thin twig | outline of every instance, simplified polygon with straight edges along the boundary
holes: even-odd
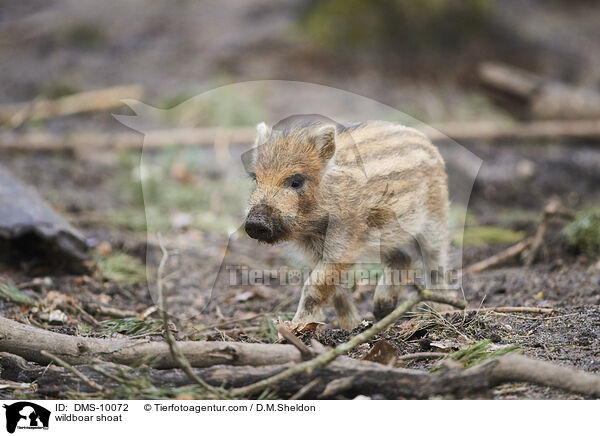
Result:
[[[162,241],[161,233],[158,233],[158,241],[162,252],[162,256],[157,271],[157,286],[159,301],[158,307],[163,321],[164,337],[169,346],[170,351],[173,358],[188,377],[203,388],[213,393],[217,393],[218,390],[201,379],[194,371],[191,365],[181,351],[169,327],[169,317],[165,307],[166,303],[166,298],[163,291],[163,279],[164,269],[168,260],[169,255]]]
[[[536,307],[518,306],[504,306],[500,307],[491,307],[469,308],[462,310],[453,310],[438,312],[440,314],[449,314],[462,312],[465,310],[468,312],[487,312],[510,313],[533,313],[544,314],[553,313],[555,309],[551,308]]]
[[[81,317],[89,323],[96,327],[101,327],[101,325],[92,315],[87,312],[78,304],[73,303],[73,305],[75,309],[81,316]]]
[[[322,379],[318,377],[308,383],[299,390],[288,399],[291,400],[298,400],[302,398],[315,387],[320,384],[322,383]]]
[[[261,313],[237,319],[233,319],[212,324],[208,325],[196,330],[196,332],[200,332],[211,329],[215,328],[219,328],[223,327],[240,322],[250,321],[260,317],[266,315],[266,313]]]
[[[436,358],[443,358],[448,356],[448,353],[434,352],[420,352],[418,353],[411,353],[400,356],[397,356],[397,360],[416,360]]]
[[[367,341],[374,336],[388,327],[406,313],[414,306],[423,301],[431,301],[446,304],[452,304],[462,308],[466,306],[464,302],[424,289],[417,285],[418,292],[412,296],[385,317],[376,323],[370,328],[363,332],[353,337],[348,341],[339,345],[330,351],[323,353],[312,359],[291,367],[273,376],[247,386],[234,389],[230,392],[235,396],[247,396],[257,391],[262,390],[268,387],[294,375],[305,371],[310,372],[319,367],[325,365],[341,355],[345,354],[357,346]]]
[[[420,291],[411,297],[389,314],[370,328],[364,332],[355,336],[348,341],[339,345],[332,350],[322,354],[310,360],[291,367],[285,370],[280,373],[268,378],[244,387],[234,389],[230,392],[236,396],[247,396],[259,390],[263,390],[268,387],[294,375],[305,371],[310,372],[316,368],[330,362],[339,356],[346,353],[358,345],[365,342],[373,336],[383,330],[411,309],[415,305],[424,300],[423,295]]]
[[[308,360],[315,357],[315,353],[300,340],[295,334],[288,330],[285,326],[281,324],[277,324],[276,329],[280,335],[284,338],[291,344],[295,346],[300,352],[303,360]]]
[[[462,270],[462,275],[478,273],[493,266],[495,266],[508,260],[520,254],[534,242],[534,237],[529,237],[508,248],[488,258],[471,265]]]
[[[418,284],[415,283],[415,285],[419,291],[423,294],[423,299],[426,301],[436,302],[438,303],[450,305],[462,309],[466,309],[466,303],[464,300],[460,300],[456,298],[447,296],[442,294],[438,292],[433,292],[429,290],[423,288]]]
[[[43,350],[39,353],[51,360],[58,365],[68,370],[73,373],[76,377],[80,379],[92,388],[99,391],[103,391],[104,388],[86,376],[74,367],[58,357],[47,351]]]

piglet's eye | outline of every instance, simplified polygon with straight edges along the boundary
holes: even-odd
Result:
[[[298,174],[291,177],[290,182],[290,187],[294,189],[299,189],[303,187],[305,182],[305,179],[302,175]]]
[[[253,172],[248,172],[248,176],[253,180],[256,181],[256,174]]]

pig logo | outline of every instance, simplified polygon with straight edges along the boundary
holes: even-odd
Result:
[[[6,428],[8,433],[14,433],[17,428],[22,429],[48,429],[51,412],[43,407],[31,402],[22,401],[8,405],[4,405],[6,418]]]
[[[248,171],[247,152],[256,139],[256,126],[263,121],[276,130],[281,121],[316,113],[342,130],[352,133],[357,121],[379,119],[430,132],[434,129],[387,105],[346,91],[316,84],[288,81],[265,80],[236,83],[209,90],[168,109],[159,109],[134,100],[123,100],[136,115],[114,115],[121,123],[143,134],[143,145],[138,168],[131,172],[141,184],[146,215],[148,246],[146,263],[149,292],[154,302],[179,320],[190,319],[215,308],[213,294],[250,282],[269,286],[270,276],[278,285],[299,288],[310,273],[310,266],[297,262],[287,271],[280,261],[262,265],[256,253],[259,243],[248,243],[244,225],[249,190],[252,184]],[[446,163],[450,201],[453,206],[450,231],[455,239],[461,241],[471,190],[482,161],[467,149],[437,132],[439,151]],[[370,220],[374,226],[388,218],[384,212],[391,207],[393,190],[384,188],[375,195],[381,199],[373,213],[360,219]],[[163,266],[163,292],[168,296],[167,307],[163,307],[157,291],[157,272],[162,257],[158,247],[161,240],[169,251],[168,259]],[[375,177],[364,164],[360,149],[352,148],[349,152],[355,159],[355,166],[365,180]],[[462,264],[462,247],[459,241],[453,247],[448,260],[453,272],[460,271]],[[184,186],[186,195],[176,198],[167,187],[174,181]],[[367,262],[379,263],[379,253],[374,246],[374,255]],[[326,247],[339,241],[326,235],[324,242]],[[205,231],[206,226],[219,227],[218,231]],[[294,261],[295,250],[290,249],[290,260]],[[460,275],[454,288],[460,289]],[[253,280],[253,274],[260,274],[259,280]]]

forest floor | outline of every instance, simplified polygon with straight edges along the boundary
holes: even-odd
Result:
[[[123,153],[118,157],[97,155],[79,156],[68,153],[3,154],[2,161],[20,179],[34,187],[67,219],[82,230],[92,245],[94,265],[88,274],[71,274],[47,267],[43,259],[32,258],[0,267],[0,281],[12,284],[37,303],[33,307],[0,300],[0,315],[64,334],[100,337],[143,337],[148,340],[161,340],[161,327],[156,313],[137,323],[134,318],[155,304],[146,282],[146,262],[153,264],[160,252],[154,237],[147,235],[136,153]],[[487,338],[494,349],[516,344],[525,355],[594,372],[600,372],[600,261],[574,252],[559,234],[564,223],[553,223],[536,262],[527,268],[517,257],[498,266],[463,278],[463,290],[469,311],[427,312],[403,319],[384,332],[351,352],[350,357],[364,358],[374,342],[383,339],[396,348],[397,355],[428,351],[451,353]],[[161,151],[169,175],[161,185],[162,194],[144,192],[148,217],[161,216],[151,202],[166,202],[171,212],[164,224],[171,229],[164,241],[170,250],[182,239],[191,247],[177,273],[182,290],[170,302],[169,310],[177,327],[177,339],[274,343],[280,342],[272,320],[291,318],[299,298],[299,286],[238,287],[219,284],[206,296],[205,283],[194,278],[205,264],[212,264],[223,255],[217,243],[240,223],[247,184],[213,164],[195,168],[192,183],[180,164],[181,155]],[[469,203],[463,266],[487,257],[535,233],[545,202],[554,197],[576,212],[600,200],[600,148],[569,144],[515,146],[511,143],[470,148],[485,160]],[[231,262],[265,268],[297,265],[286,246],[262,246],[241,235],[228,253]],[[332,311],[328,316],[327,323],[304,335],[303,339],[313,338],[327,346],[338,345],[373,322],[372,307],[373,286],[354,287],[354,296],[365,322],[352,332],[337,328]],[[508,384],[493,390],[492,398],[542,399],[581,398],[558,390],[525,384]],[[475,310],[504,306],[530,306],[554,309],[549,313],[507,313]],[[191,225],[188,215],[180,210],[188,203],[214,211]],[[396,365],[431,370],[437,360],[404,360]],[[156,270],[150,265],[147,276],[152,280]],[[103,310],[98,307],[121,310],[120,315]],[[67,394],[58,392],[48,397],[59,397]],[[74,304],[64,306],[65,298]]]

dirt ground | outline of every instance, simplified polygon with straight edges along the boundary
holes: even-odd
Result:
[[[426,351],[453,352],[483,339],[489,339],[495,347],[518,345],[524,354],[594,372],[600,371],[600,264],[598,260],[575,253],[559,235],[564,223],[556,222],[544,243],[538,261],[526,268],[517,258],[492,269],[464,278],[463,291],[470,308],[510,306],[532,306],[555,309],[550,313],[507,313],[474,311],[419,315],[404,320],[351,353],[352,357],[363,358],[376,340],[384,339],[396,348],[398,355]],[[154,242],[147,243],[145,231],[130,214],[126,220],[117,219],[119,210],[143,214],[143,208],[132,192],[138,183],[126,158],[83,158],[67,153],[5,154],[3,162],[23,181],[38,188],[41,194],[85,233],[99,262],[118,253],[130,255],[122,262],[134,260],[133,268],[143,269],[143,263],[160,252]],[[600,194],[599,174],[593,169],[600,158],[600,150],[593,146],[555,145],[551,152],[543,146],[519,147],[507,144],[472,149],[485,159],[468,208],[469,222],[502,227],[532,235],[535,231],[545,199],[557,198],[576,210],[596,201]],[[109,320],[116,317],[100,313],[99,306],[122,310],[124,314],[139,314],[154,304],[142,275],[119,277],[99,267],[88,275],[59,273],[44,266],[43,260],[28,259],[17,265],[4,265],[0,271],[2,281],[12,283],[47,308],[55,307],[60,294],[76,301],[98,324],[94,325],[79,312],[64,310],[67,319],[54,323],[43,317],[44,308],[36,313],[12,303],[0,301],[0,313],[4,316],[64,333],[105,337],[125,335],[139,337],[140,331],[115,328],[111,330]],[[290,319],[299,297],[299,286],[274,286],[254,288],[219,285],[214,289],[209,305],[197,290],[202,286],[194,282],[170,301],[170,310],[177,324],[179,339],[258,342],[279,342],[273,326],[274,318]],[[240,237],[229,255],[241,265],[259,265],[269,268],[296,264],[285,246],[258,246],[248,237]],[[304,335],[304,339],[314,338],[326,346],[335,346],[372,323],[372,286],[355,288],[355,298],[366,321],[353,332],[337,329],[332,312],[327,323]],[[178,236],[192,241],[185,270],[189,272],[220,255],[214,244],[224,233],[210,228],[184,228],[178,231]],[[564,392],[521,384],[511,384],[495,389],[492,398],[577,398]],[[464,264],[469,265],[501,250],[512,243],[504,242],[464,246]],[[535,170],[525,180],[515,177],[520,162],[529,161]],[[435,360],[409,360],[401,364],[415,368],[433,368]],[[203,178],[228,178],[212,171],[196,175]],[[140,333],[153,339],[157,330]]]

